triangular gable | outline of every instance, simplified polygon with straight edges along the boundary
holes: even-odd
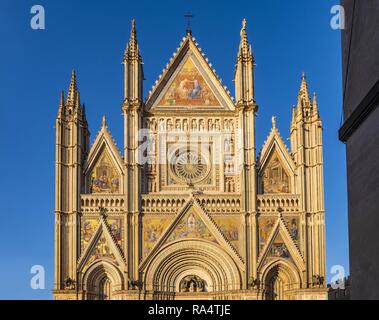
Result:
[[[290,235],[286,226],[282,218],[279,217],[269,237],[267,242],[264,247],[258,259],[258,270],[265,264],[267,260],[271,258],[275,259],[279,258],[292,260],[299,269],[300,270],[304,270],[304,261],[300,251]]]
[[[105,123],[103,123],[102,127],[95,140],[92,146],[86,163],[84,167],[84,172],[87,178],[88,189],[90,189],[95,193],[122,193],[123,191],[122,181],[123,171],[123,162],[118,149]],[[95,183],[97,179],[100,183]]]
[[[195,238],[207,240],[217,243],[216,239],[212,233],[206,225],[201,217],[197,212],[198,211],[191,206],[186,213],[176,225],[175,229],[171,233],[166,241],[169,242],[174,241],[180,239],[184,239]]]
[[[164,96],[159,100],[157,105],[165,107],[170,106],[184,107],[188,106],[203,107],[216,107],[220,106],[220,103],[213,92],[202,74],[191,57],[188,57],[181,66],[175,76],[172,76],[172,80],[162,94]]]
[[[115,240],[114,236],[111,231],[104,217],[101,217],[97,228],[88,244],[84,250],[78,262],[78,270],[82,270],[93,262],[97,260],[109,260],[113,263],[117,265],[123,266],[125,263],[125,259],[121,249]]]
[[[274,192],[264,192],[267,193],[294,193],[294,180],[295,164],[291,156],[289,151],[283,141],[276,127],[273,127],[270,133],[263,146],[262,150],[258,159],[258,173],[259,181],[263,182],[265,171],[266,168],[271,167],[275,170],[275,166],[280,169],[278,174],[282,177],[278,178],[281,182],[285,181],[284,177],[288,175],[288,184],[284,184],[281,186],[278,185]],[[262,187],[262,183],[259,184],[260,192],[263,192]]]
[[[235,107],[230,94],[222,84],[208,60],[204,55],[192,36],[188,34],[182,41],[180,46],[166,67],[151,91],[146,102],[146,110],[165,110],[175,108],[175,110],[187,110],[192,108],[206,110],[234,110]]]
[[[224,248],[234,259],[243,268],[243,261],[235,248],[230,244],[209,215],[204,210],[197,201],[196,199],[190,198],[179,212],[169,227],[165,230],[148,255],[141,263],[141,267],[142,269],[162,247],[168,243],[182,239],[200,239],[215,242]]]

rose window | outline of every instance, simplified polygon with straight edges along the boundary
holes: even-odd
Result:
[[[206,177],[208,173],[209,166],[205,158],[200,156],[193,151],[187,151],[180,154],[174,161],[172,168],[173,173],[181,180],[187,183],[195,183],[200,181]]]

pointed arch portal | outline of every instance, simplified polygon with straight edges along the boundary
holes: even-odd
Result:
[[[111,300],[115,291],[122,290],[123,286],[122,277],[120,273],[116,267],[112,264],[108,262],[104,261],[98,261],[88,268],[84,275],[83,280],[83,285],[87,300]]]
[[[301,280],[296,267],[290,262],[279,259],[267,265],[262,274],[263,286],[264,292],[263,299],[268,300],[286,300],[290,299],[290,295],[292,290],[299,289],[301,285]]]
[[[146,290],[153,292],[156,298],[163,294],[177,294],[184,291],[193,292],[216,292],[241,289],[241,275],[235,261],[220,247],[212,242],[200,240],[183,240],[170,243],[161,249],[151,261],[147,268],[144,281],[147,285]],[[183,283],[186,283],[185,291]]]

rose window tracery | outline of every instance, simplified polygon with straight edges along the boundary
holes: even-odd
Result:
[[[206,158],[193,151],[189,150],[182,153],[175,157],[172,166],[172,171],[177,178],[184,182],[189,183],[195,183],[200,181],[204,179],[208,175],[209,169],[209,164]]]

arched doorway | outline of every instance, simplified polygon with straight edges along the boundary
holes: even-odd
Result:
[[[270,300],[287,300],[291,299],[291,292],[292,290],[300,288],[300,278],[297,269],[294,265],[281,261],[277,261],[267,267],[263,275],[264,295],[263,299]]]
[[[266,294],[265,296],[266,300],[286,300],[285,292],[288,290],[289,283],[288,278],[284,275],[279,266],[274,266],[270,271],[267,277],[265,285],[265,290]]]
[[[122,278],[119,272],[116,267],[109,263],[104,261],[100,261],[95,263],[90,267],[87,270],[84,275],[83,280],[84,287],[85,293],[85,299],[90,300],[112,300],[114,295],[115,291],[122,290]]]
[[[174,297],[178,299],[184,298],[189,295],[196,295],[197,298],[207,294],[241,289],[241,277],[238,264],[225,250],[213,242],[201,240],[180,240],[171,243],[162,248],[151,260],[146,269],[145,278],[146,290],[152,293],[154,299],[170,299]]]
[[[99,300],[111,300],[112,296],[112,283],[110,279],[106,276],[104,276],[104,277],[99,283],[98,294]]]

